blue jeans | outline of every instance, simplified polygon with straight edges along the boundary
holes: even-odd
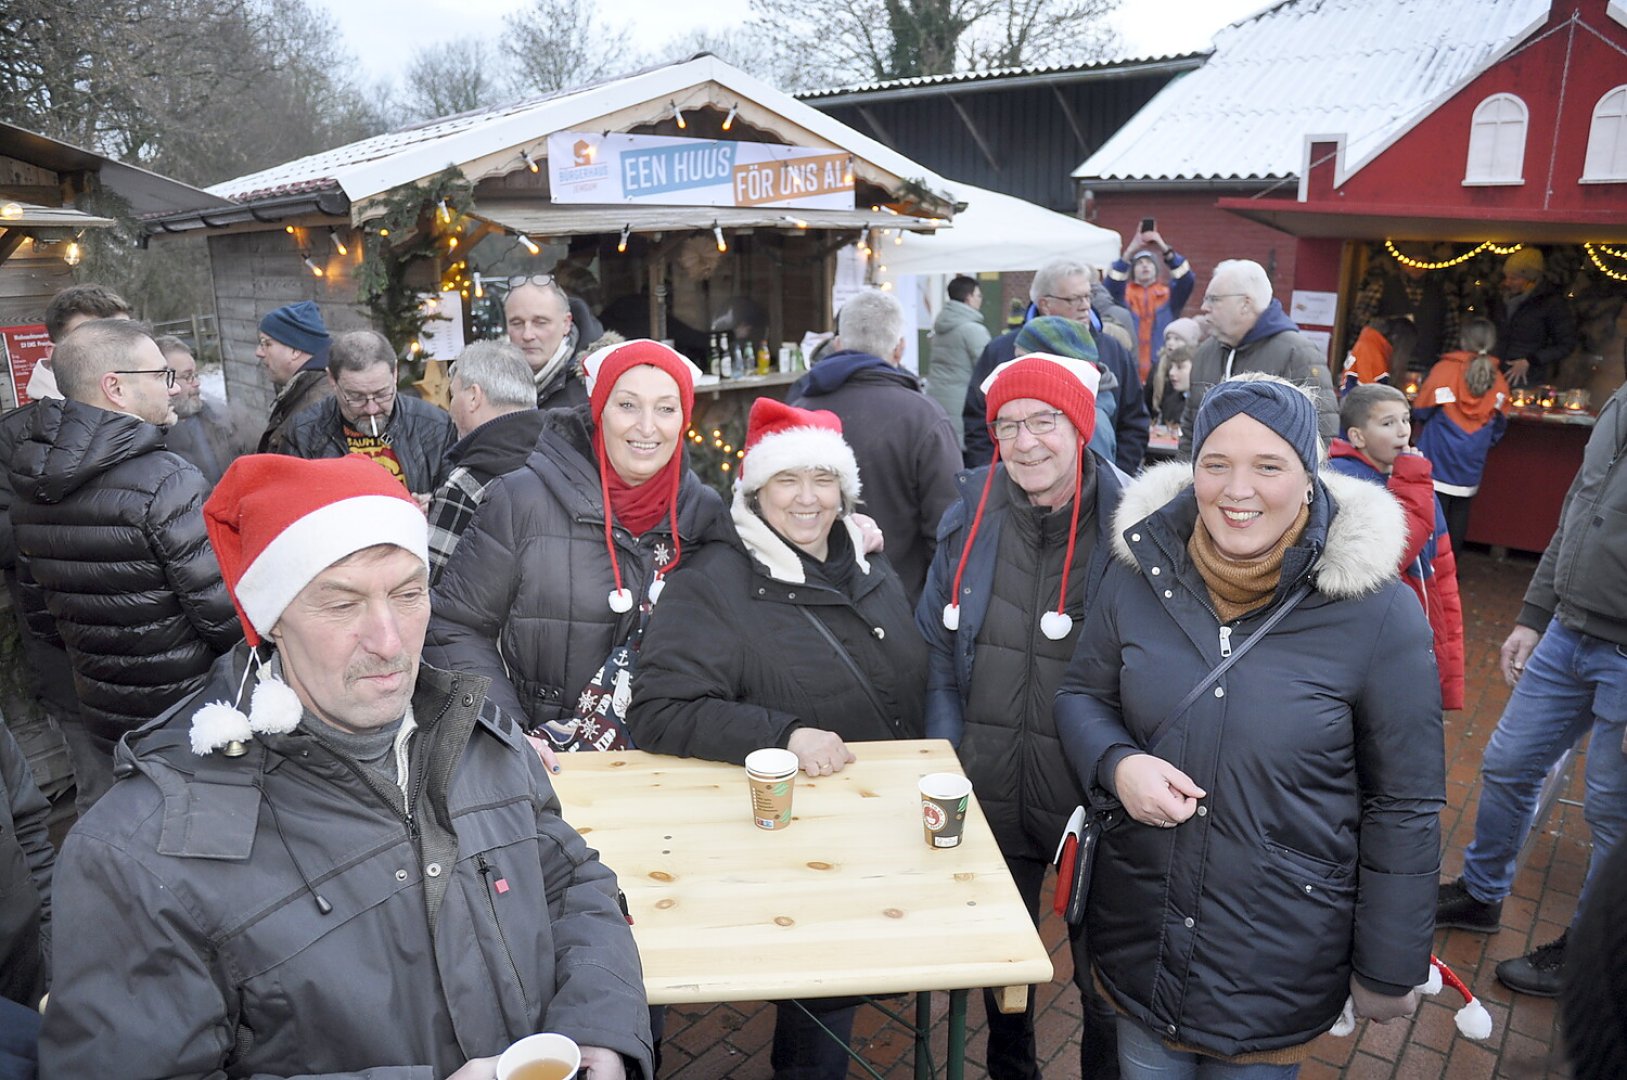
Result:
[[[1120,1015],[1117,1022],[1120,1071],[1123,1080],[1293,1080],[1298,1076],[1300,1065],[1235,1064],[1196,1053],[1175,1051],[1166,1046],[1158,1035],[1139,1021]]]
[[[1592,736],[1586,755],[1584,814],[1592,835],[1592,852],[1577,910],[1582,908],[1592,876],[1627,830],[1627,756],[1621,747],[1627,720],[1627,649],[1566,628],[1552,620],[1533,652],[1486,748],[1482,766],[1482,786],[1473,841],[1466,850],[1463,880],[1469,894],[1481,902],[1499,902],[1512,891],[1516,857],[1525,841],[1544,775],[1567,749],[1591,728]]]

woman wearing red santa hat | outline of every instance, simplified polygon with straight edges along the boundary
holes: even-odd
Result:
[[[634,687],[633,734],[642,750],[740,763],[759,747],[788,747],[809,776],[833,775],[855,758],[849,742],[922,737],[926,654],[901,583],[883,556],[865,553],[862,532],[851,516],[861,488],[858,467],[834,413],[797,409],[767,398],[754,402],[731,512],[733,536],[688,554],[684,570],[673,577],[649,626]],[[780,1008],[771,1057],[776,1080],[836,1080],[847,1075],[848,1054],[795,1007]],[[806,1003],[844,1041],[852,1027],[853,1007],[828,1010]]]
[[[583,360],[590,401],[586,406],[551,411],[526,466],[497,480],[436,585],[425,656],[434,663],[491,677],[491,699],[559,750],[617,749],[629,746],[623,722],[642,628],[667,576],[701,541],[726,535],[723,502],[688,469],[681,449],[693,406],[695,366],[667,345],[636,339],[601,349]]]

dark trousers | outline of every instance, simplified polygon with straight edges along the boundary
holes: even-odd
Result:
[[[1084,1020],[1081,1036],[1080,1080],[1119,1080],[1116,1017],[1112,1007],[1097,994],[1091,980],[1089,959],[1084,946],[1083,927],[1068,927],[1076,969],[1074,980],[1080,991]],[[987,1067],[991,1080],[1039,1080],[1034,1024],[1035,988],[1030,988],[1025,1012],[1009,1014],[999,1012],[994,990],[983,991],[988,1024]],[[1007,866],[1025,905],[1038,927],[1041,892],[1048,863],[1032,858],[1006,858]]]
[[[840,1044],[792,1001],[776,1002],[777,1018],[772,1042],[771,1059],[774,1080],[842,1080],[847,1076],[850,1058],[847,1052],[857,1009],[857,1005],[846,1005],[827,1012],[820,999],[809,999],[802,1002],[833,1033],[841,1039]]]
[[[1436,493],[1441,505],[1454,553],[1460,553],[1464,550],[1472,497],[1451,495]]]

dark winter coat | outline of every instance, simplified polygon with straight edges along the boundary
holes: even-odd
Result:
[[[1193,816],[1173,829],[1141,825],[1120,811],[1100,841],[1086,923],[1099,978],[1118,1008],[1171,1041],[1223,1056],[1300,1046],[1328,1029],[1340,1014],[1352,972],[1372,990],[1397,995],[1427,978],[1433,933],[1445,782],[1441,710],[1427,621],[1394,572],[1405,540],[1401,511],[1382,488],[1335,474],[1322,475],[1301,542],[1287,552],[1276,602],[1233,623],[1235,644],[1254,631],[1287,592],[1308,581],[1314,590],[1152,744],[1148,739],[1179,701],[1222,659],[1220,625],[1186,547],[1198,514],[1188,464],[1176,462],[1154,467],[1129,486],[1119,507],[1115,562],[1105,576],[1056,706],[1057,725],[1069,758],[1098,807],[1114,807],[1113,770],[1129,753],[1150,752],[1174,764],[1207,793]]]
[[[958,630],[945,629],[943,616],[988,468],[965,471],[957,479],[961,495],[940,523],[939,547],[915,618],[930,651],[926,696],[926,735],[953,743],[1004,854],[1049,860],[1066,822],[1082,797],[1075,775],[1061,751],[1052,710],[1054,695],[1110,558],[1111,527],[1123,487],[1117,472],[1093,455],[1093,477],[1086,475],[1090,514],[1080,517],[1081,540],[1069,576],[1067,612],[1073,620],[1069,634],[1051,644],[1038,629],[1042,614],[1056,607],[1070,519],[1069,506],[1049,513],[1028,505],[1001,462],[961,582]],[[1019,595],[996,595],[995,582],[1003,568],[1020,585]],[[984,708],[971,712],[975,685]],[[1020,565],[1001,567],[1011,555],[1020,555]]]
[[[734,536],[709,544],[672,577],[651,617],[634,680],[631,720],[635,740],[642,750],[740,763],[753,749],[785,746],[794,728],[810,727],[834,732],[847,742],[921,738],[926,656],[901,585],[885,558],[860,556],[845,590],[810,578],[795,551],[737,497],[733,508]],[[861,542],[853,529],[846,535],[855,552]],[[849,528],[844,518],[832,530]],[[841,643],[840,652],[824,633]]]
[[[829,354],[813,367],[790,396],[790,403],[800,408],[831,411],[842,419],[843,433],[858,463],[862,489],[860,510],[874,518],[885,536],[888,557],[912,602],[920,595],[934,551],[938,521],[955,496],[954,478],[962,457],[949,418],[938,404],[922,392],[918,378],[880,358],[851,350]]]
[[[1539,284],[1527,294],[1524,300],[1512,306],[1500,296],[1494,300],[1495,321],[1498,329],[1497,343],[1493,351],[1505,367],[1514,360],[1525,359],[1531,364],[1526,376],[1528,383],[1534,385],[1551,381],[1558,376],[1560,364],[1575,350],[1578,340],[1576,321],[1569,302],[1559,289]]]
[[[652,1076],[647,1007],[636,946],[617,906],[615,877],[564,821],[547,776],[515,725],[490,704],[481,678],[420,666],[412,707],[417,728],[409,741],[408,800],[339,757],[312,733],[310,713],[291,734],[256,736],[244,757],[196,756],[189,747],[190,718],[205,701],[236,700],[248,654],[246,645],[219,662],[203,692],[120,748],[116,769],[123,778],[72,830],[56,874],[59,921],[75,930],[57,939],[54,989],[42,1037],[42,1075],[64,1077],[312,1077],[435,1080],[530,1033],[546,1029],[632,1056]]]
[[[1246,372],[1265,372],[1314,390],[1317,405],[1319,433],[1324,445],[1339,433],[1338,406],[1324,352],[1298,332],[1298,326],[1284,312],[1279,301],[1274,298],[1237,345],[1229,347],[1213,335],[1200,344],[1192,363],[1190,385],[1181,422],[1179,456],[1190,459],[1192,434],[1198,409],[1208,390],[1221,381]]]
[[[617,615],[607,601],[616,586],[606,545],[600,479],[592,448],[588,408],[549,411],[535,449],[523,467],[495,481],[434,587],[425,657],[440,665],[491,677],[491,700],[530,726],[571,717],[579,696],[614,647],[628,640],[656,567],[673,557],[670,519],[665,517],[640,538],[616,524],[612,529],[623,584],[635,597],[633,610]],[[726,516],[720,497],[687,471],[678,495],[679,532],[685,560],[705,541],[726,535]]]
[[[446,410],[416,398],[398,395],[389,418],[384,425],[383,434],[400,463],[408,491],[417,494],[433,493],[444,479],[448,469],[447,454],[458,439],[455,426]],[[337,397],[330,397],[295,416],[282,453],[307,459],[339,458],[350,453],[344,434],[345,423]]]
[[[14,453],[8,471],[16,498],[10,512],[19,552],[18,570],[31,626],[47,641],[60,641],[67,649],[87,731],[111,753],[113,743],[125,732],[147,722],[198,689],[215,658],[241,638],[241,629],[206,536],[201,510],[208,486],[194,467],[165,449],[162,430],[137,418],[72,401],[39,402],[30,415],[27,436]]]
[[[288,453],[287,443],[294,420],[298,414],[333,395],[333,381],[328,375],[324,364],[302,368],[278,393],[273,403],[264,432],[260,438],[257,449],[258,453]]]
[[[1127,474],[1133,475],[1140,469],[1149,440],[1150,419],[1135,356],[1110,336],[1098,332],[1099,323],[1093,323],[1092,335],[1098,350],[1099,366],[1113,374],[1119,387],[1114,415],[1114,463]],[[993,338],[980,357],[972,375],[962,413],[965,444],[965,464],[972,468],[990,464],[994,444],[987,429],[986,400],[980,386],[999,365],[1015,358],[1015,341],[1020,330],[1013,330]]]
[[[27,759],[4,721],[0,718],[0,996],[33,1008],[47,988],[51,953],[50,943],[52,883],[55,852],[48,835],[50,806],[36,784]]]
[[[178,422],[167,430],[165,447],[197,467],[211,488],[218,483],[225,470],[237,456],[247,451],[238,432],[234,429],[232,413],[225,407],[205,398],[199,412]]]

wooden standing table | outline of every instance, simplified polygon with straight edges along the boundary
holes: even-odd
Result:
[[[1025,1006],[1027,985],[1053,979],[1050,959],[1019,896],[974,796],[960,847],[929,849],[923,837],[917,779],[930,772],[961,772],[954,750],[943,739],[851,744],[858,760],[833,778],[797,777],[790,828],[766,832],[752,825],[745,771],[739,766],[637,752],[570,755],[553,781],[569,821],[616,872],[628,901],[651,1004],[701,1003],[917,992],[916,1073],[926,1075],[931,990],[951,992],[947,1073],[954,1080],[963,1075],[966,1000],[970,988],[1006,987],[1001,1008],[1016,1012]]]

